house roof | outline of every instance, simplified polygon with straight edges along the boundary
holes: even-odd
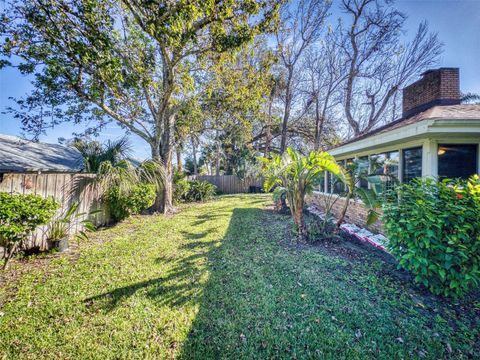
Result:
[[[73,148],[62,145],[28,141],[18,137],[0,134],[0,172],[36,172],[40,171],[49,172],[77,172],[83,170],[84,166],[83,158],[80,152]]]
[[[362,140],[371,136],[387,132],[406,126],[428,120],[480,120],[480,105],[464,104],[459,105],[435,106],[408,118],[402,118],[383,126],[377,128],[346,141],[334,148],[339,148],[345,145],[353,143]]]

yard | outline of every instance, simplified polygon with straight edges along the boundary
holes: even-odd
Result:
[[[170,217],[156,216],[133,217],[113,227],[99,231],[77,251],[67,255],[34,258],[23,263],[15,262],[0,284],[0,358],[182,358],[186,359],[295,358],[467,358],[477,356],[480,350],[480,304],[478,298],[471,296],[457,303],[428,295],[424,290],[414,287],[408,274],[398,270],[388,257],[364,245],[349,241],[299,247],[290,245],[292,223],[289,216],[273,213],[270,195],[219,196],[215,201],[185,206],[180,213]]]

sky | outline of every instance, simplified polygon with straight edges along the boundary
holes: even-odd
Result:
[[[413,34],[421,21],[427,20],[431,31],[437,33],[444,46],[444,51],[440,58],[439,67],[460,67],[460,84],[462,92],[480,93],[480,0],[397,0],[394,6],[408,16],[406,23],[407,37]],[[13,101],[8,98],[12,97],[17,98],[24,96],[31,88],[30,83],[31,79],[20,74],[17,70],[9,68],[0,70],[0,134],[21,135],[20,123],[9,114],[4,113],[6,106],[13,106]],[[79,126],[63,125],[57,127],[40,137],[41,141],[56,143],[59,137],[69,138],[73,132],[79,132],[83,129]],[[141,159],[148,158],[150,153],[149,146],[139,138],[132,136],[131,140],[134,156]],[[122,130],[113,124],[104,129],[98,140],[117,139],[123,135]],[[338,0],[334,0],[332,11],[335,17],[339,15],[336,8]]]

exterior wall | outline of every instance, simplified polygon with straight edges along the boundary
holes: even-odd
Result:
[[[406,87],[403,91],[403,116],[407,117],[419,112],[423,111],[432,106],[437,105],[448,105],[459,104],[461,99],[459,83],[459,68],[440,68],[440,69],[428,71],[424,73],[422,78],[414,83]]]
[[[474,144],[478,145],[477,170],[480,174],[480,133],[477,131],[467,135],[458,131],[453,131],[449,134],[435,134],[421,137],[415,140],[405,141],[401,143],[387,144],[367,149],[360,149],[354,152],[350,152],[345,155],[342,154],[334,155],[337,161],[351,158],[355,158],[393,151],[399,151],[399,180],[403,182],[403,150],[416,147],[422,147],[422,177],[434,177],[438,176],[438,155],[437,153],[439,144]],[[384,229],[380,221],[372,226],[366,226],[366,222],[367,212],[362,205],[361,200],[351,200],[347,212],[347,222],[353,223],[359,226],[368,228],[372,231],[382,233]],[[336,195],[325,195],[325,193],[315,192],[308,201],[323,209],[323,196],[338,196]],[[339,215],[345,200],[339,197],[332,210],[335,216]],[[326,188],[322,190],[326,191]]]
[[[383,234],[384,230],[382,222],[378,220],[374,225],[367,226],[366,221],[368,212],[365,208],[360,200],[350,200],[350,201],[345,218],[346,223],[352,223],[359,226],[367,228],[374,232]],[[323,210],[324,210],[325,198],[328,197],[333,196],[336,200],[332,207],[332,212],[335,217],[338,218],[344,206],[346,199],[335,195],[331,195],[319,192],[314,192],[313,194],[307,197],[306,201],[308,205],[313,205]],[[380,209],[378,213],[382,213]]]

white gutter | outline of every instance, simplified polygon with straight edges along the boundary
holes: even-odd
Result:
[[[466,134],[477,135],[480,137],[480,119],[452,119],[432,118],[397,128],[389,131],[378,133],[342,146],[329,150],[329,153],[334,156],[341,156],[362,151],[371,150],[377,148],[404,142],[417,138],[421,138],[434,133]]]

